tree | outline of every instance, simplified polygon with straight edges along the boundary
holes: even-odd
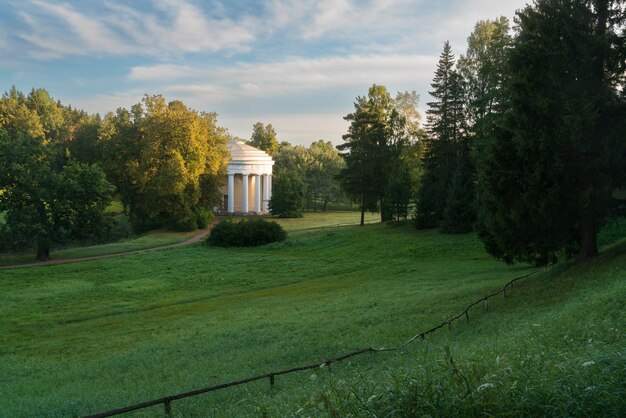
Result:
[[[467,129],[464,114],[464,93],[462,80],[455,68],[455,58],[451,50],[450,43],[446,42],[431,85],[433,89],[429,94],[437,100],[428,104],[427,117],[427,126],[428,138],[425,145],[423,164],[424,171],[421,187],[418,193],[417,210],[415,222],[418,228],[430,228],[438,226],[443,216],[454,171],[458,164],[457,160],[461,157],[462,145]]]
[[[460,143],[452,143],[456,155],[453,173],[445,197],[445,204],[439,226],[443,233],[467,233],[473,228],[476,216],[475,169],[474,159],[471,154],[481,154],[481,147],[497,119],[497,113],[503,109],[502,88],[506,62],[506,54],[511,42],[508,19],[503,16],[493,21],[479,21],[468,39],[468,48],[465,56],[461,56],[457,65],[457,71],[462,80],[464,127],[463,138]]]
[[[374,212],[381,208],[381,220],[390,220],[392,216],[387,210],[388,206],[385,203],[385,196],[390,177],[390,169],[399,159],[408,140],[405,134],[405,121],[395,108],[395,104],[385,86],[374,85],[369,89],[367,97],[359,96],[354,104],[355,108],[354,112],[343,118],[350,122],[348,133],[342,136],[345,142],[336,148],[342,152],[347,166],[339,172],[338,177],[343,189],[352,199],[359,202],[361,211],[361,225],[364,225],[364,214],[366,210]]]
[[[340,171],[345,165],[341,156],[330,141],[326,142],[321,140],[312,143],[307,151],[309,156],[307,166],[305,172],[305,180],[309,197],[314,201],[314,210],[317,209],[316,205],[317,199],[322,199],[322,209],[324,212],[329,201],[339,199],[342,195],[341,189],[339,183],[336,178]]]
[[[10,135],[4,129],[0,129],[0,211],[6,211],[5,223],[0,229],[1,242],[4,248],[12,250],[36,248],[38,260],[48,260],[52,245],[93,236],[97,237],[107,230],[109,225],[102,212],[110,202],[113,186],[106,181],[104,173],[97,166],[77,163],[71,160],[60,167],[53,148],[38,138],[34,138],[26,133],[19,134],[17,138]]]
[[[273,156],[277,154],[279,149],[279,144],[276,136],[276,132],[270,123],[265,127],[262,122],[258,122],[253,125],[253,132],[249,144],[254,147],[266,151],[269,155]]]
[[[215,113],[200,113],[188,108],[180,101],[167,102],[160,96],[146,96],[141,104],[134,105],[131,110],[119,109],[116,115],[110,114],[105,117],[99,133],[106,154],[110,159],[105,168],[117,186],[135,229],[142,230],[163,227],[181,230],[193,230],[206,224],[210,208],[216,204],[218,184],[215,178],[223,173],[227,163],[227,134],[225,130],[217,126]]]
[[[474,197],[474,171],[472,163],[469,158],[469,140],[464,140],[463,147],[457,160],[457,166],[452,177],[443,215],[440,226],[440,230],[445,233],[465,233],[471,231],[474,224],[476,215]]]
[[[39,116],[35,110],[29,108],[26,103],[26,97],[13,86],[9,92],[5,92],[0,101],[0,125],[11,138],[15,139],[24,134],[37,138],[45,139],[45,132]]]
[[[503,85],[507,63],[507,54],[512,42],[509,22],[506,17],[500,17],[494,20],[484,20],[476,23],[474,30],[468,38],[468,47],[465,55],[459,58],[458,67],[465,84],[466,118],[473,137],[481,139],[488,134],[493,118],[489,116],[496,115],[502,111],[503,99]]]
[[[281,143],[279,152],[274,157],[275,163],[273,167],[274,173],[289,172],[293,172],[302,175],[308,168],[310,156],[308,150],[304,146],[298,145],[294,146],[288,143],[285,142]]]
[[[578,253],[579,260],[586,260],[597,255],[597,231],[608,213],[610,197],[615,186],[623,184],[626,164],[626,102],[618,90],[623,87],[626,62],[626,41],[623,29],[626,17],[624,2],[615,0],[539,0],[517,13],[518,33],[510,52],[505,87],[506,109],[485,146],[478,162],[479,202],[479,234],[491,254],[507,262],[526,261],[542,264],[555,260],[558,252],[565,249],[571,255]]]
[[[270,211],[273,215],[286,218],[301,217],[303,208],[306,191],[306,185],[298,174],[290,171],[280,172],[273,176],[272,191],[272,195],[269,204]]]

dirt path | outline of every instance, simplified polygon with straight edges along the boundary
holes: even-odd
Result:
[[[197,234],[186,240],[178,243],[143,249],[108,254],[78,258],[53,259],[45,261],[34,262],[25,264],[12,265],[0,267],[0,270],[21,268],[36,267],[64,264],[103,259],[128,255],[148,252],[165,249],[185,246],[193,244],[198,242],[205,238],[209,233],[213,225],[211,225],[208,229],[200,230]]]

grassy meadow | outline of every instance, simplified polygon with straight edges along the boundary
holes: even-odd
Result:
[[[256,248],[224,249],[197,245],[74,264],[0,271],[0,415],[15,417],[50,416],[79,416],[287,367],[307,364],[359,348],[392,346],[460,311],[468,303],[502,286],[507,280],[534,270],[526,265],[507,266],[488,257],[474,234],[451,236],[432,231],[418,231],[409,225],[373,225],[318,228],[348,223],[334,215],[315,221],[309,216],[286,224],[291,231],[286,242]],[[473,311],[471,323],[459,323],[397,353],[367,355],[324,370],[277,377],[274,388],[265,381],[174,402],[171,407],[175,416],[394,416],[429,414],[433,416],[499,414],[512,410],[512,415],[618,415],[626,409],[625,313],[626,289],[626,242],[622,240],[605,250],[601,258],[581,266],[565,263],[525,281],[506,299],[493,300],[488,312]],[[161,406],[126,415],[144,417],[162,416]],[[605,242],[625,236],[619,224]]]
[[[159,247],[179,243],[185,241],[198,233],[197,231],[189,232],[177,232],[161,230],[150,231],[150,232],[108,244],[95,245],[83,247],[72,247],[64,249],[59,249],[52,252],[51,259],[69,259],[121,253]],[[36,262],[34,250],[27,253],[0,255],[0,267],[5,266],[31,263]]]

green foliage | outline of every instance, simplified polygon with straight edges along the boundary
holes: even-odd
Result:
[[[472,164],[469,158],[469,152],[467,141],[465,141],[465,146],[461,153],[457,158],[458,164],[452,178],[446,201],[443,217],[440,223],[440,230],[445,233],[464,233],[472,231],[476,215],[474,193],[474,172]]]
[[[293,172],[282,172],[273,176],[272,187],[272,195],[269,204],[269,210],[273,215],[286,218],[295,217],[302,217],[302,213],[306,192],[306,185],[299,175]]]
[[[392,169],[399,162],[405,148],[411,140],[407,133],[407,119],[401,115],[394,101],[384,86],[373,85],[369,90],[367,97],[359,96],[354,103],[355,111],[343,118],[351,123],[348,132],[343,137],[344,143],[336,147],[342,152],[347,166],[340,171],[338,177],[346,194],[360,204],[362,217],[365,211],[377,211],[380,207],[381,213],[381,220],[390,220],[394,214],[387,211],[393,204],[385,203],[386,194],[392,175]]]
[[[36,247],[39,259],[43,260],[48,259],[51,245],[94,236],[102,236],[111,226],[110,219],[102,214],[111,200],[113,186],[107,182],[101,169],[94,165],[83,164],[70,160],[61,165],[52,147],[37,139],[24,134],[19,134],[18,138],[12,138],[0,127],[0,189],[4,190],[0,197],[0,211],[6,211],[6,219],[0,230],[1,240],[5,250],[31,249]]]
[[[393,174],[390,179],[385,194],[385,198],[383,204],[387,207],[384,211],[388,216],[387,220],[394,220],[399,221],[407,219],[409,214],[409,206],[411,202],[413,191],[413,179],[411,175],[411,171],[409,166],[405,161],[401,160],[393,169]]]
[[[620,29],[626,18],[623,2],[609,1],[588,2],[540,0],[518,13],[519,32],[510,51],[505,90],[507,111],[501,115],[488,140],[480,149],[478,164],[479,204],[479,232],[489,252],[507,262],[526,261],[542,264],[554,259],[562,249],[571,254],[578,253],[581,260],[597,255],[596,234],[611,206],[611,194],[615,186],[623,183],[626,164],[626,101],[619,94],[625,61],[624,33]]]
[[[214,226],[206,240],[207,244],[214,246],[225,247],[250,247],[268,244],[270,243],[284,241],[287,235],[284,229],[278,224],[272,221],[267,221],[261,218],[250,218],[252,219],[242,220],[238,222],[227,219]]]
[[[313,211],[317,210],[317,200],[321,201],[322,205],[321,209],[325,211],[330,201],[341,202],[344,198],[340,185],[336,177],[345,164],[340,155],[330,141],[320,140],[312,143],[308,148],[301,146],[293,146],[285,141],[281,146],[275,158],[274,173],[288,172],[301,173],[306,186],[306,206],[310,209],[309,202],[312,202]]]
[[[454,173],[457,166],[457,159],[462,158],[461,145],[466,134],[466,124],[464,112],[463,80],[455,68],[455,58],[451,50],[450,44],[446,41],[431,85],[433,89],[430,94],[437,101],[428,103],[427,118],[427,126],[428,136],[426,143],[423,163],[424,173],[417,199],[417,208],[415,220],[415,225],[419,228],[430,228],[438,226],[443,217],[447,198]]]
[[[223,173],[227,163],[226,132],[217,126],[215,114],[195,111],[186,107],[182,102],[174,101],[167,104],[161,96],[147,96],[130,110],[119,109],[116,115],[110,114],[105,117],[99,133],[107,158],[105,168],[117,186],[136,231],[144,231],[155,228],[168,227],[177,230],[191,230],[206,226],[210,221],[206,210],[220,201],[218,177]]]
[[[270,123],[265,127],[262,122],[256,122],[253,127],[253,132],[249,144],[254,147],[262,150],[273,156],[277,154],[279,150],[279,144],[276,136],[276,132]]]

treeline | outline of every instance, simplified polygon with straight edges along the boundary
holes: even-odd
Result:
[[[135,232],[164,227],[176,230],[191,230],[207,226],[213,215],[209,209],[220,202],[219,181],[229,158],[227,149],[228,135],[225,129],[218,127],[215,113],[196,112],[179,101],[167,102],[160,96],[148,96],[130,109],[121,109],[101,117],[55,102],[44,89],[34,89],[27,95],[13,88],[0,98],[0,212],[4,219],[0,224],[0,244],[2,250],[18,250],[36,248],[39,260],[48,259],[52,245],[89,238],[106,239],[114,227],[114,219],[102,213],[111,201],[114,192],[119,195]]]
[[[528,261],[541,265],[555,260],[560,252],[584,260],[598,254],[596,236],[599,229],[611,216],[615,191],[626,186],[626,35],[624,31],[626,16],[624,1],[615,0],[539,0],[517,12],[517,25],[512,32],[507,18],[478,22],[469,38],[466,54],[456,59],[448,42],[444,46],[431,86],[424,136],[411,135],[405,128],[408,123],[384,87],[373,85],[366,97],[357,97],[354,112],[345,117],[352,124],[340,147],[347,164],[340,178],[344,190],[365,210],[380,211],[382,220],[405,216],[414,201],[413,219],[418,228],[437,228],[446,233],[461,233],[476,229],[490,254],[507,262]],[[417,182],[411,172],[421,174]]]
[[[272,214],[284,217],[300,217],[304,210],[311,211],[326,211],[330,202],[340,206],[347,207],[350,203],[340,186],[338,178],[339,171],[345,166],[344,160],[330,141],[319,140],[312,142],[310,146],[293,145],[287,141],[279,141],[275,130],[271,124],[264,125],[261,121],[253,125],[253,131],[248,144],[254,147],[265,151],[272,156],[275,162],[273,169],[273,191],[270,203],[270,210]]]

